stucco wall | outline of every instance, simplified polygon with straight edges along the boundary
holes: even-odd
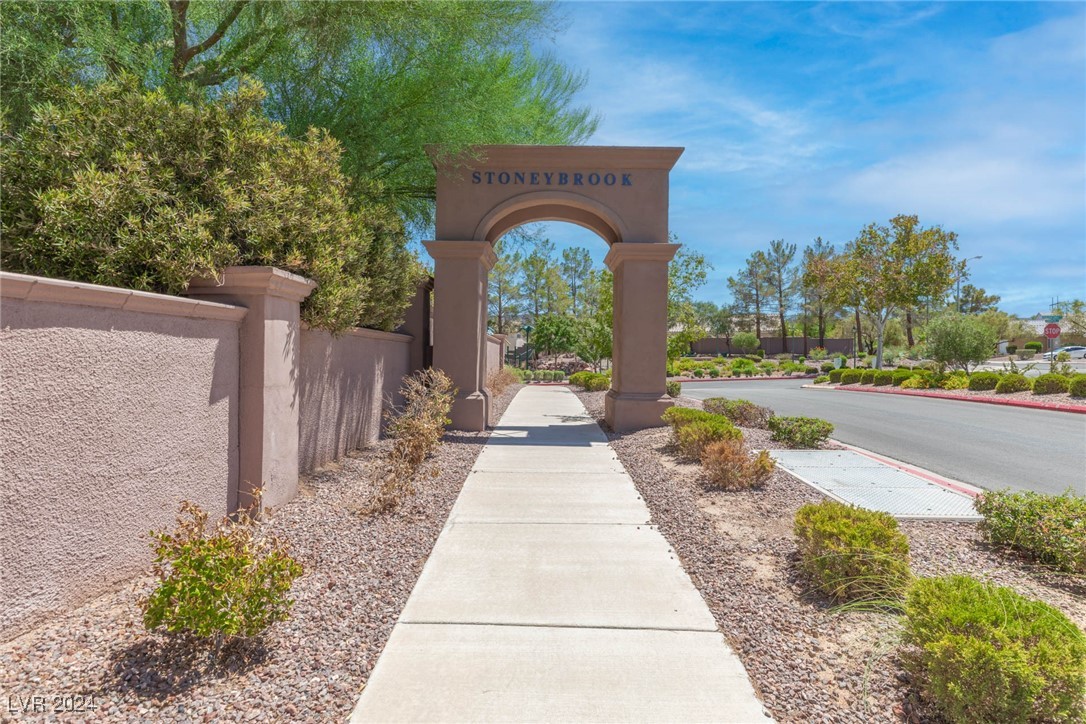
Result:
[[[12,637],[49,614],[93,597],[148,567],[150,559],[148,530],[173,526],[179,501],[189,499],[217,517],[226,513],[228,493],[237,483],[238,325],[246,310],[226,305],[3,273],[0,277],[0,444],[3,450],[0,478],[0,638]]]
[[[488,334],[486,344],[486,369],[488,375],[497,370],[501,369],[503,364],[502,360],[503,352],[503,342],[501,338]]]
[[[362,329],[351,330],[335,338],[326,332],[302,327],[299,373],[299,467],[302,472],[310,471],[341,456],[348,451],[366,446],[379,437],[383,404],[389,399],[399,404],[397,393],[402,379],[410,370],[410,336]]]

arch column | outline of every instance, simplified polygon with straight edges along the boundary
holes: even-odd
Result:
[[[486,430],[488,420],[489,401],[485,386],[488,273],[496,261],[496,256],[490,243],[486,241],[454,241],[438,240],[424,243],[435,264],[434,283],[433,366],[449,375],[458,390],[450,415],[452,429],[471,431]]]
[[[668,265],[681,245],[668,243],[615,243],[604,260],[614,277],[612,380],[605,402],[605,418],[613,430],[621,432],[662,425],[661,414],[674,403],[666,392]]]

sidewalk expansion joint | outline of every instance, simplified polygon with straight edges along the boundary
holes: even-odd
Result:
[[[643,631],[650,631],[684,633],[695,633],[724,635],[718,628],[708,629],[704,628],[636,626],[573,624],[519,623],[497,622],[445,621],[408,621],[400,620],[397,625],[414,626],[459,626],[492,627],[525,628],[571,630]]]

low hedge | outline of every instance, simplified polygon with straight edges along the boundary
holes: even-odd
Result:
[[[846,370],[844,369],[833,369],[828,373],[829,381],[832,383],[840,383],[843,375]]]
[[[826,361],[821,363],[820,367],[820,371],[827,374],[831,372],[835,369],[834,362]]]
[[[901,382],[899,386],[902,389],[929,389],[931,386],[931,382],[927,377],[917,374],[913,374]]]
[[[726,417],[732,423],[739,426],[763,429],[768,429],[768,421],[775,413],[770,409],[742,399],[732,400],[725,398],[709,398],[703,402],[703,407],[706,412]]]
[[[875,373],[873,377],[873,384],[876,386],[887,386],[893,384],[894,372],[887,370],[880,370]]]
[[[844,385],[860,383],[863,375],[864,370],[854,369],[849,369],[844,371],[842,375],[841,374],[840,384]]]
[[[1023,375],[1016,373],[1011,373],[1002,375],[995,388],[996,392],[1001,394],[1029,391],[1032,386],[1030,380]]]
[[[569,384],[578,386],[585,387],[586,380],[594,374],[590,371],[582,371],[571,374],[569,377]]]
[[[938,388],[945,390],[963,390],[968,388],[969,380],[965,374],[954,374],[943,377],[938,384]]]
[[[1047,373],[1041,375],[1034,380],[1032,390],[1034,395],[1056,394],[1061,393],[1068,392],[1070,380],[1062,375],[1054,373]]]
[[[899,369],[892,371],[892,384],[895,386],[901,386],[904,381],[915,376],[915,373],[910,369]]]
[[[871,369],[865,369],[862,373],[860,382],[863,384],[873,384],[875,377],[879,370]]]
[[[911,580],[908,540],[898,527],[897,521],[889,514],[852,507],[833,500],[803,505],[795,515],[794,530],[800,555],[800,565],[820,591],[838,601],[893,605],[902,599]]]
[[[902,659],[905,667],[922,692],[948,722],[1083,722],[1086,678],[1086,635],[1064,614],[1049,604],[1022,596],[1011,589],[959,575],[918,580],[908,591],[903,620],[903,640],[910,648]]]
[[[1043,348],[1043,343],[1034,341],[1025,343],[1024,348],[1027,350],[1031,350],[1035,352],[1040,352]]]
[[[1044,563],[1066,572],[1086,574],[1086,499],[1068,492],[1058,496],[1030,491],[1016,492],[1005,490],[985,493],[974,501],[974,507],[984,518],[978,526],[982,534],[992,544],[1016,549]]]
[[[769,418],[767,426],[772,433],[772,440],[783,442],[793,447],[812,448],[818,448],[832,433],[835,427],[827,421],[817,418],[798,416],[791,417],[781,416],[774,416]]]
[[[1086,398],[1086,374],[1076,374],[1069,380],[1069,390],[1071,398]]]
[[[824,384],[830,382],[831,380],[830,376],[826,375],[817,376],[813,381],[814,384]]]
[[[597,373],[593,373],[586,378],[583,386],[586,391],[607,391],[610,387],[610,377],[604,374]]]
[[[995,389],[1000,379],[1000,374],[993,372],[985,372],[976,372],[970,376],[969,381],[968,389],[974,391],[985,391]]]

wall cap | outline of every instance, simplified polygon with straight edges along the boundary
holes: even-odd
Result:
[[[611,271],[615,271],[624,261],[645,261],[670,262],[682,245],[669,243],[632,243],[627,242],[613,244],[603,262]]]
[[[0,271],[0,297],[38,302],[47,302],[112,309],[123,311],[205,319],[216,319],[240,322],[247,312],[246,308],[237,306],[187,298],[87,283]]]
[[[317,283],[302,276],[275,267],[265,266],[231,266],[222,271],[221,278],[193,278],[189,284],[188,294],[211,295],[262,295],[281,298],[300,303],[316,288]]]
[[[340,332],[340,336],[348,336],[380,340],[406,344],[414,340],[413,336],[409,334],[356,327],[352,327]],[[336,336],[326,330],[313,327],[307,323],[302,322],[301,327],[303,331],[308,331],[327,334],[331,336]]]
[[[489,241],[470,241],[435,240],[422,242],[432,258],[437,259],[441,258],[460,259],[476,259],[485,264],[487,269],[491,269],[498,259]]]

